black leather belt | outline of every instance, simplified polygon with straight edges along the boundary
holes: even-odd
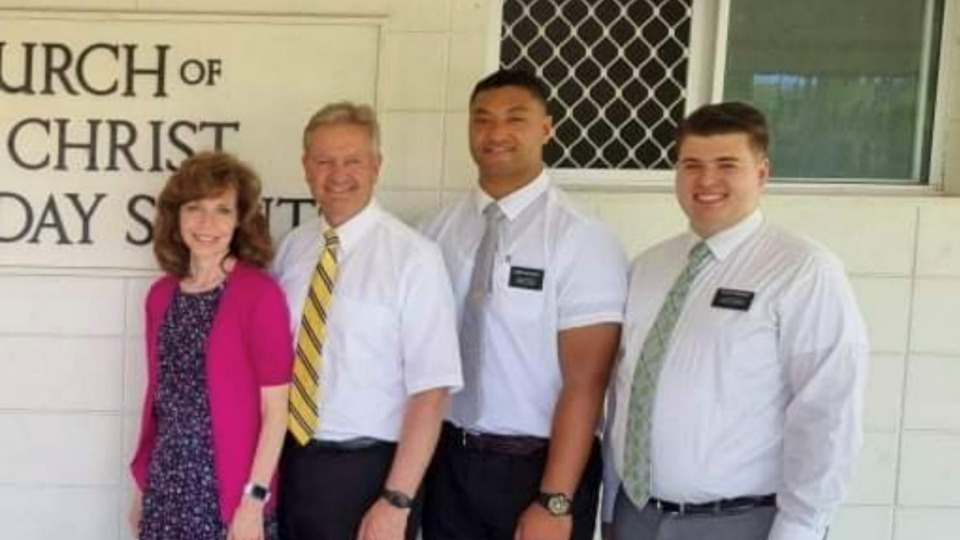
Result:
[[[465,430],[455,426],[446,421],[443,425],[441,436],[446,444],[458,447],[484,452],[489,452],[521,456],[526,456],[545,451],[549,445],[549,439],[530,436],[519,436],[495,434]]]
[[[762,496],[748,496],[725,499],[703,503],[679,503],[650,497],[649,504],[664,513],[684,515],[721,514],[734,511],[773,506],[777,503],[775,495],[771,494]]]
[[[344,440],[325,440],[311,439],[307,444],[302,446],[303,449],[316,450],[339,451],[353,451],[394,444],[390,442],[370,437],[360,437]],[[295,447],[301,447],[296,441],[289,442]]]

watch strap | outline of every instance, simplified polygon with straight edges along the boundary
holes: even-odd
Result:
[[[413,505],[413,499],[408,495],[400,491],[387,488],[383,490],[381,496],[392,506],[399,509],[410,509]]]

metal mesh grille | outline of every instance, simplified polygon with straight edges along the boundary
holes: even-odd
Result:
[[[504,0],[500,60],[502,67],[519,67],[538,73],[550,87],[556,130],[555,137],[545,151],[545,160],[550,167],[570,168],[621,169],[669,168],[675,128],[683,116],[690,34],[691,0]]]

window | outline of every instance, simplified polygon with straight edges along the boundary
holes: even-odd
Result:
[[[804,0],[730,0],[723,79],[723,99],[750,101],[769,115],[772,134],[771,154],[776,178],[791,182],[807,179],[853,182],[923,183],[928,181],[941,19],[943,11],[942,2],[934,0]]]
[[[545,160],[550,166],[563,168],[626,169],[667,168],[671,166],[670,152],[676,126],[684,115],[688,46],[690,34],[691,0],[504,0],[500,62],[503,67],[520,67],[538,73],[552,89],[551,101],[554,105],[555,135],[545,152]]]
[[[664,181],[672,164],[673,138],[677,123],[695,107],[707,101],[742,100],[756,104],[770,118],[775,182],[881,183],[919,185],[931,182],[932,149],[937,141],[934,122],[944,12],[946,0],[591,0],[503,0],[500,65],[534,70],[551,86],[557,135],[544,154],[548,165],[556,169],[577,169],[566,177],[577,183],[599,181],[621,185]]]

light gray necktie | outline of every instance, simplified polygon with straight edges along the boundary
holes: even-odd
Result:
[[[623,487],[625,492],[638,508],[642,508],[648,500],[650,485],[650,442],[652,413],[657,380],[675,327],[694,279],[710,257],[710,249],[702,240],[690,250],[688,263],[671,287],[646,337],[634,372],[628,409],[627,428],[624,452],[624,470]]]
[[[480,382],[480,366],[483,350],[484,312],[492,291],[492,274],[499,241],[501,225],[505,217],[497,202],[491,202],[483,210],[486,224],[484,234],[476,251],[469,289],[464,302],[464,309],[460,335],[460,344],[464,385],[461,391],[453,395],[451,407],[455,418],[462,422],[463,427],[470,427],[478,419],[483,397]]]

